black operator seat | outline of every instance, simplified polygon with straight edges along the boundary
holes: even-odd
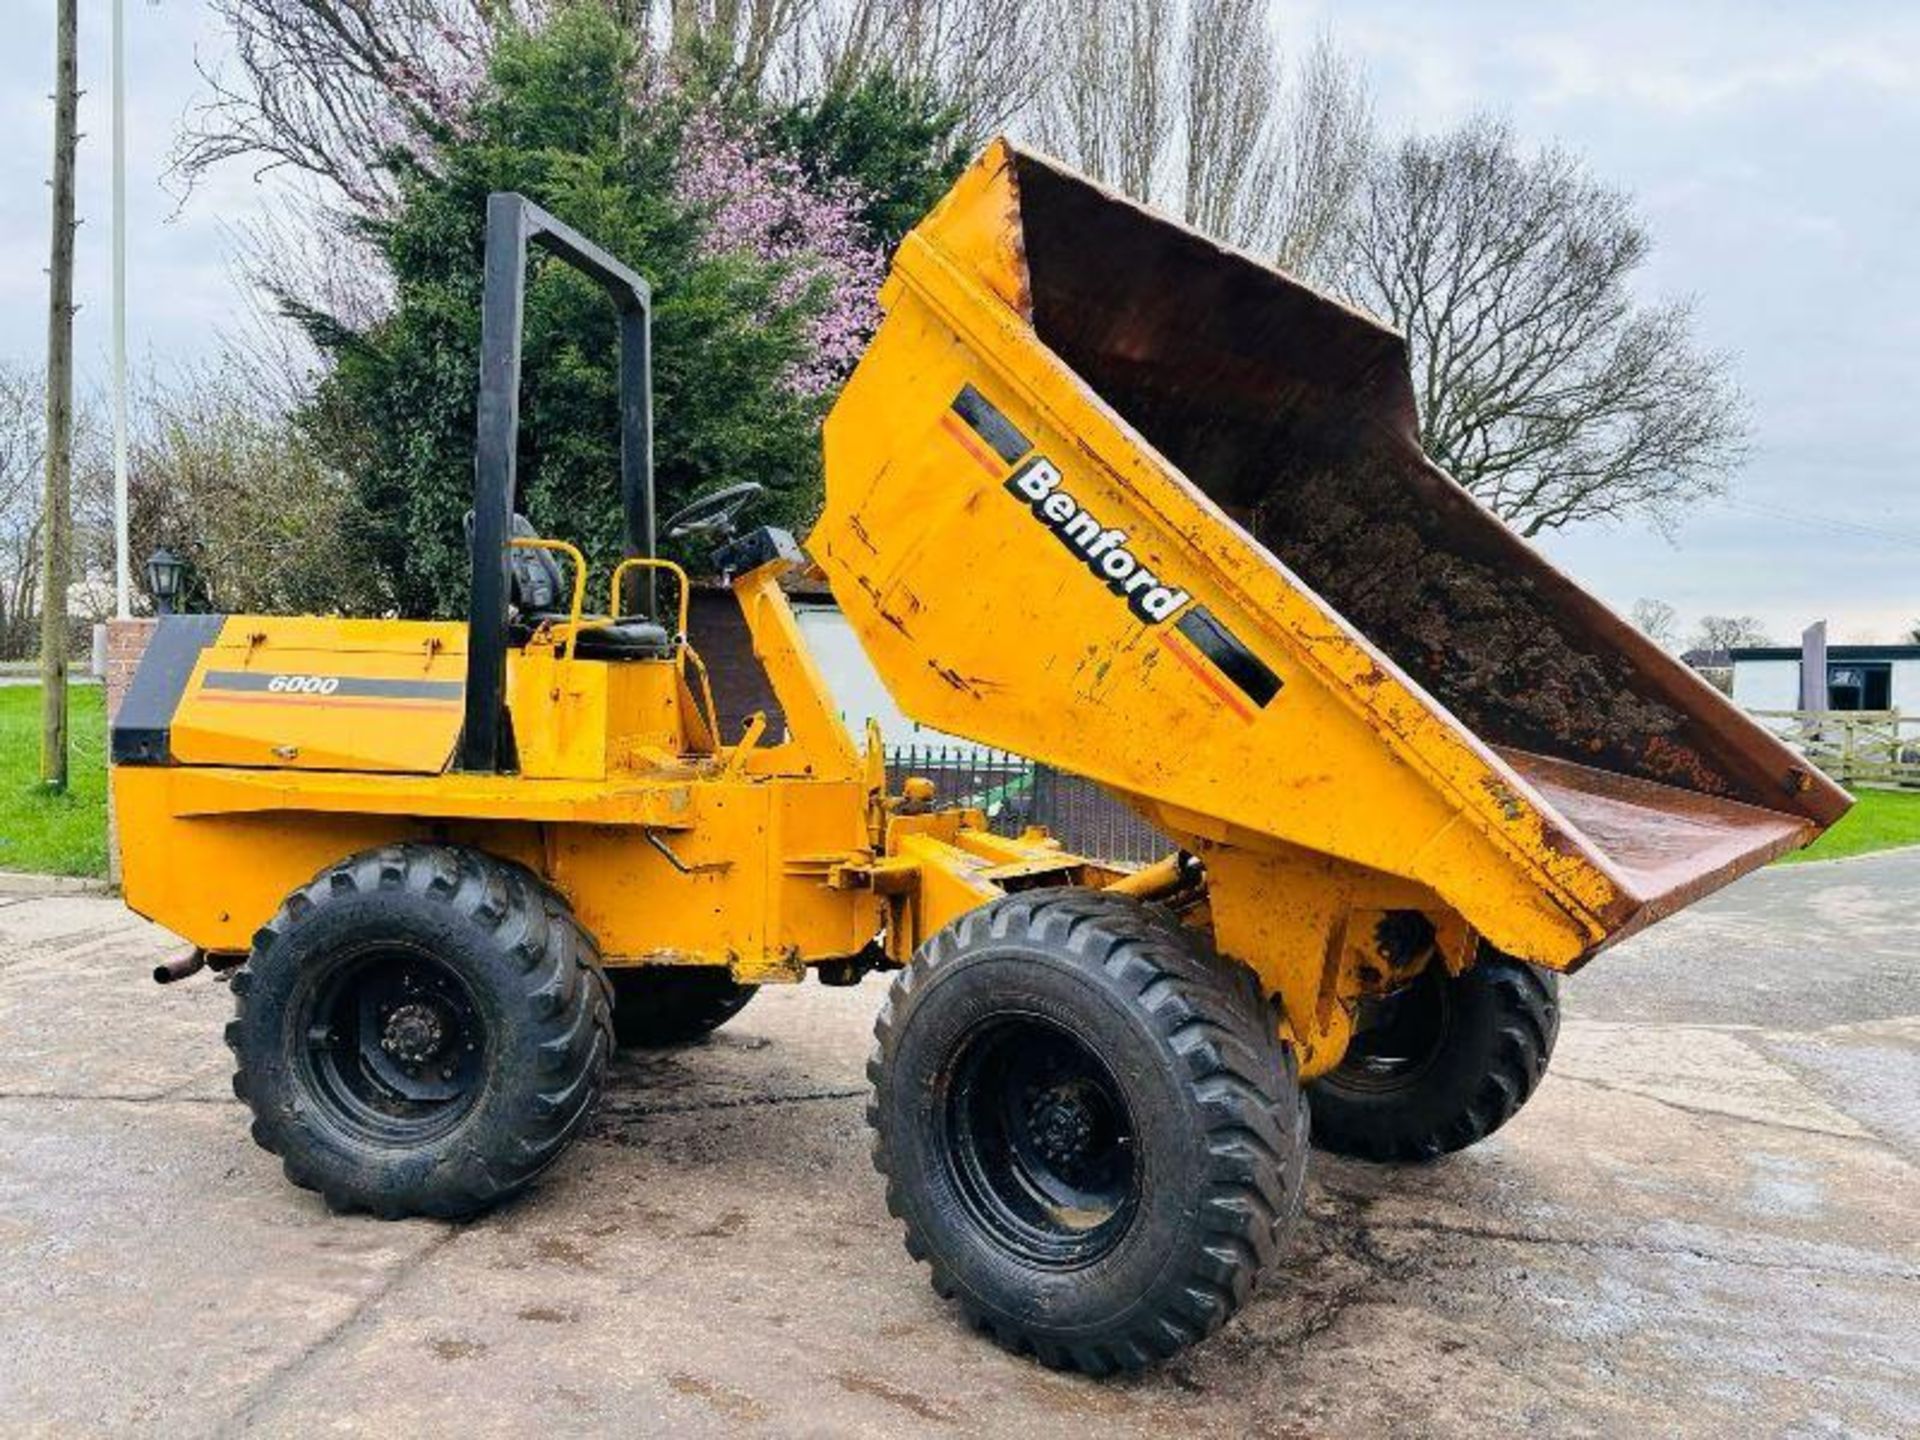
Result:
[[[610,621],[583,628],[575,637],[573,653],[580,658],[611,661],[628,660],[658,660],[673,659],[676,644],[665,627],[643,618]]]
[[[511,638],[520,645],[543,623],[564,624],[569,620],[567,577],[554,551],[527,547],[513,547],[509,549],[510,596],[516,621],[511,628]],[[641,617],[625,617],[596,623],[585,622],[574,638],[573,654],[579,658],[609,661],[673,659],[676,642],[663,625]],[[539,538],[528,518],[516,512],[510,521],[513,538]]]

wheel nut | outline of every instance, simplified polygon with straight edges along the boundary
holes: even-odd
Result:
[[[384,1050],[409,1067],[409,1073],[415,1073],[418,1065],[439,1055],[447,1040],[445,1023],[439,1012],[431,1004],[412,1002],[395,1008],[387,1017],[380,1043]]]

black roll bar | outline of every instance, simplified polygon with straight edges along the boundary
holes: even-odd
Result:
[[[496,773],[513,767],[514,749],[504,697],[509,596],[509,542],[514,500],[527,247],[534,243],[602,285],[618,308],[620,333],[619,416],[621,436],[621,485],[629,556],[656,556],[650,365],[650,288],[641,276],[518,193],[496,192],[488,198],[471,548],[471,587],[464,727],[455,766],[465,772]],[[651,571],[644,580],[645,614],[654,619],[654,586]]]

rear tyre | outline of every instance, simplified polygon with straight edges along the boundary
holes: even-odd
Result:
[[[1094,1374],[1142,1368],[1213,1332],[1244,1302],[1281,1249],[1301,1206],[1308,1123],[1291,1056],[1253,973],[1212,953],[1202,939],[1141,902],[1083,891],[1032,891],[1003,898],[965,915],[930,940],[895,982],[877,1023],[869,1117],[890,1211],[904,1223],[908,1254],[930,1264],[933,1287],[1005,1348]]]
[[[1340,1065],[1307,1086],[1315,1145],[1336,1153],[1379,1162],[1428,1161],[1477,1143],[1504,1125],[1532,1095],[1546,1072],[1558,1029],[1557,978],[1551,973],[1488,951],[1472,967],[1455,977],[1433,962],[1409,986],[1377,1003],[1369,1023],[1357,1033]]]
[[[759,986],[736,983],[722,966],[673,966],[617,967],[608,972],[615,1000],[613,1023],[616,1037],[621,1047],[655,1048],[689,1043],[702,1038],[737,1015],[755,995]]]
[[[237,1058],[234,1091],[253,1110],[256,1143],[281,1158],[289,1181],[321,1194],[334,1209],[455,1218],[478,1213],[527,1185],[559,1156],[584,1123],[599,1096],[612,1043],[609,994],[593,943],[554,892],[526,870],[473,850],[403,844],[350,857],[295,892],[256,937],[248,963],[231,979],[237,1008],[226,1037]]]

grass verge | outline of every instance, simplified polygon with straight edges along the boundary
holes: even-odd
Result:
[[[1920,792],[1864,789],[1856,793],[1854,807],[1813,845],[1784,857],[1781,863],[1799,863],[1840,858],[1920,843]]]
[[[106,874],[106,739],[103,690],[99,685],[70,686],[70,786],[64,794],[48,793],[39,784],[40,686],[0,686],[0,869],[94,877]]]

